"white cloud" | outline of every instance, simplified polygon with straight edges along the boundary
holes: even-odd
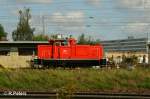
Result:
[[[150,9],[146,9],[149,7],[150,7],[150,1],[148,0],[117,0],[117,1],[119,5],[119,7],[124,8],[130,13],[127,13],[127,14],[129,18],[125,20],[126,24],[123,25],[125,26],[121,26],[121,30],[125,33],[127,34],[125,35],[131,35],[141,37],[145,36],[145,32],[146,33],[150,31],[150,16],[149,18],[150,12],[149,14],[150,10]],[[132,16],[134,17],[136,18],[132,18]]]
[[[149,10],[145,8],[150,8],[150,0],[117,0],[119,7],[128,8],[130,9],[131,7],[132,9],[135,8],[135,10],[144,9],[145,10]]]
[[[78,33],[84,33],[85,31],[86,26],[85,28],[85,21],[84,23],[85,19],[84,21],[85,16],[83,12],[81,11],[71,11],[73,12],[63,13],[59,12],[53,13],[51,17],[47,20],[47,24],[48,22],[50,27],[48,28],[53,28],[55,31],[63,33],[71,33],[71,34],[75,33],[76,36]]]
[[[128,23],[125,27],[124,26],[125,30],[132,32],[142,32],[148,29],[149,24],[147,23]]]
[[[44,18],[45,26],[46,32],[51,32],[48,30],[56,31],[54,32],[69,33],[84,33],[85,30],[84,17],[85,16],[83,12],[79,11],[74,11],[66,13],[56,12],[49,16],[50,15],[45,15]],[[31,21],[32,26],[36,28],[36,31],[34,32],[42,32],[42,30],[43,22],[42,24],[43,19],[41,15],[41,17],[37,17],[37,19],[34,15],[34,19],[33,17]],[[40,28],[38,27],[42,27],[42,28]]]
[[[19,11],[18,13],[19,10],[12,10],[11,13],[12,14],[16,16],[20,15],[19,14]]]
[[[51,0],[16,0],[16,2],[21,3],[42,3],[46,4],[47,3],[51,3],[53,1]]]
[[[87,3],[93,5],[98,6],[100,4],[100,0],[86,0]]]
[[[144,5],[144,4],[143,0],[119,0],[119,1],[122,7],[123,6],[128,8],[132,8],[143,7]]]
[[[58,12],[52,14],[51,20],[53,24],[57,24],[59,26],[68,26],[69,27],[82,26],[84,22],[84,13],[79,11],[74,11],[76,12],[69,12],[65,14]]]
[[[121,27],[121,30],[125,32],[127,36],[132,36],[130,35],[137,37],[141,37],[146,36],[144,35],[150,31],[150,27],[149,29],[150,25],[149,23],[143,23],[137,22],[139,23],[129,23],[124,26]]]
[[[150,8],[150,0],[144,0],[144,7],[146,8]]]

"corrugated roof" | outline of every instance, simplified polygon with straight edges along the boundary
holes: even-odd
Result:
[[[0,41],[0,43],[4,44],[2,43],[11,44],[23,44],[24,43],[33,44],[44,43],[42,44],[49,43],[48,41]]]

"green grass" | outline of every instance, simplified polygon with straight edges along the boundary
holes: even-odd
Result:
[[[96,90],[100,91],[107,90],[138,90],[142,89],[146,90],[150,90],[150,69],[146,68],[147,69],[140,68],[142,69],[136,69],[131,71],[123,69],[102,69],[98,70],[92,69],[69,70],[57,69],[55,70],[51,69],[47,70],[43,70],[33,69],[35,70],[29,69],[0,69],[0,90],[21,90],[40,91],[53,91],[57,90],[74,91],[80,90],[81,91],[92,91]]]

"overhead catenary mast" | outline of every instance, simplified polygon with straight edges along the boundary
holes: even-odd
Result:
[[[43,14],[42,18],[42,22],[43,32],[43,36],[45,33],[45,16]]]

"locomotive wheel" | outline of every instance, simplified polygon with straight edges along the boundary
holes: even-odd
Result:
[[[44,67],[41,65],[35,64],[31,67],[34,69],[42,69]]]
[[[38,69],[38,65],[37,64],[33,64],[35,65],[32,65],[33,70],[34,69]]]
[[[38,69],[40,69],[45,68],[41,65],[38,65]]]

